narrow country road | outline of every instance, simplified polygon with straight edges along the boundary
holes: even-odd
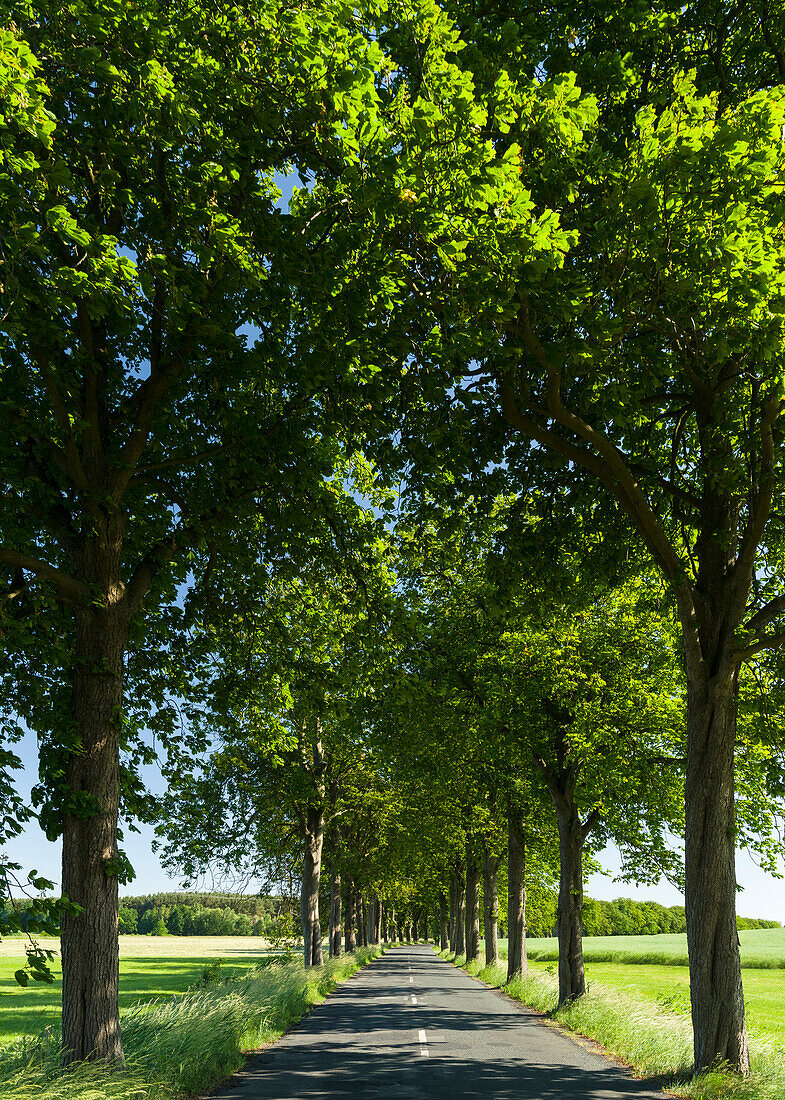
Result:
[[[462,1097],[515,1098],[522,1100],[665,1100],[662,1093],[634,1080],[600,1055],[586,1051],[574,1041],[543,1024],[537,1015],[517,1006],[437,957],[429,946],[393,948],[340,987],[274,1047],[250,1058],[244,1070],[219,1091],[215,1100],[306,1100],[325,1097],[423,1098],[429,1100],[457,1100]]]

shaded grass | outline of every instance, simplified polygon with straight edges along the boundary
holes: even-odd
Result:
[[[122,1026],[127,1068],[121,1071],[88,1065],[75,1066],[64,1075],[59,1070],[59,1035],[53,1027],[34,1040],[24,1039],[0,1052],[0,1094],[4,1100],[167,1100],[186,1094],[208,1091],[241,1066],[245,1052],[275,1039],[336,986],[381,952],[373,947],[326,963],[323,967],[305,970],[300,960],[271,963],[243,975],[160,1003],[139,1003],[123,1013]]]
[[[659,1078],[672,1095],[700,1100],[782,1100],[785,1095],[785,1049],[758,1032],[750,1030],[754,1073],[746,1080],[724,1073],[706,1074],[690,1079],[692,1056],[692,1029],[688,1014],[595,980],[585,997],[558,1009],[558,985],[556,976],[539,967],[530,969],[526,975],[507,984],[505,969],[467,962],[461,957],[455,958],[447,952],[438,952],[445,958],[491,986],[504,989],[509,996],[547,1015],[569,1029],[598,1042],[609,1052],[631,1066],[638,1076]]]
[[[14,981],[14,972],[24,964],[24,957],[0,958],[0,1047],[22,1036],[39,1034],[45,1027],[60,1025],[61,972],[59,956],[51,964],[56,981],[51,985],[32,981],[24,990]],[[204,968],[215,961],[212,956],[172,957],[167,954],[154,958],[120,958],[120,1004],[121,1010],[141,1000],[171,999],[173,993],[181,993],[200,980]],[[258,953],[244,956],[232,955],[221,967],[224,977],[237,975],[258,964],[265,955]],[[162,953],[167,951],[168,941],[161,938],[156,940]]]

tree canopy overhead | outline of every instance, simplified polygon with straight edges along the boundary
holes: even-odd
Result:
[[[330,952],[376,937],[383,925],[415,929],[438,908],[439,938],[477,957],[482,891],[487,949],[494,961],[499,882],[507,881],[512,973],[523,971],[526,884],[560,866],[561,997],[583,993],[580,947],[583,858],[601,838],[626,843],[643,875],[674,868],[662,831],[684,831],[686,910],[697,1070],[720,1061],[746,1073],[749,1063],[735,916],[734,848],[739,839],[776,854],[772,825],[783,795],[780,647],[785,640],[782,519],[785,298],[785,15],[764,0],[482,6],[421,0],[351,6],[337,0],[239,3],[0,0],[0,633],[0,704],[8,743],[26,720],[41,741],[40,819],[62,842],[65,1059],[122,1059],[117,993],[118,881],[131,872],[118,846],[118,820],[154,812],[135,771],[150,756],[142,728],[161,729],[172,751],[172,800],[157,806],[174,855],[196,869],[218,843],[226,863],[244,858],[242,825],[254,822],[252,859],[301,859],[305,963],[321,960],[321,852],[330,870]],[[12,835],[32,812],[13,791],[14,753],[1,749],[0,791],[9,801],[1,835]],[[168,705],[203,693],[200,717],[175,739]],[[296,173],[302,185],[281,209],[280,175]],[[190,750],[221,746],[196,770]]]

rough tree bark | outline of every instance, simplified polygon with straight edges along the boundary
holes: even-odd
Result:
[[[440,947],[442,951],[448,950],[449,944],[448,913],[448,903],[443,890],[439,891],[439,918],[440,940]]]
[[[361,947],[368,947],[367,933],[366,903],[362,892],[358,892],[357,899],[357,919],[358,939]]]
[[[519,813],[508,805],[508,913],[507,920],[508,942],[508,965],[507,974],[508,980],[525,973],[527,968],[526,947],[526,898],[525,875],[525,839]]]
[[[374,914],[374,930],[373,943],[376,945],[380,944],[381,940],[382,923],[383,915],[383,904],[381,900],[377,898],[375,901]]]
[[[556,807],[560,847],[560,877],[558,907],[557,932],[559,947],[559,1003],[564,1004],[584,995],[586,990],[582,942],[583,872],[582,866],[583,844],[583,833],[577,808],[573,802]]]
[[[117,832],[119,801],[119,745],[123,692],[124,654],[129,622],[128,606],[120,576],[121,521],[104,529],[103,537],[90,541],[76,572],[103,594],[104,606],[75,609],[75,663],[72,679],[71,712],[79,751],[70,753],[65,772],[69,797],[63,819],[62,891],[85,912],[64,916],[61,942],[63,982],[62,1034],[65,1064],[94,1057],[119,1064],[123,1059],[119,1015],[118,877],[112,862],[118,855]],[[86,807],[93,813],[68,812]]]
[[[458,901],[458,876],[454,869],[450,874],[449,893],[449,947],[452,954],[456,954],[457,948],[457,923]]]
[[[466,941],[465,935],[466,901],[466,883],[462,865],[455,873],[456,904],[455,954],[461,956],[465,954]]]
[[[414,942],[418,942],[420,937],[419,932],[419,918],[420,912],[419,907],[415,907],[412,912],[412,933]]]
[[[333,959],[341,956],[342,915],[341,876],[334,857],[331,866],[330,899],[329,955]]]
[[[470,840],[467,844],[466,859],[465,930],[465,952],[467,961],[478,961],[480,956],[480,862],[474,846],[476,841]]]
[[[376,901],[372,896],[364,906],[365,926],[365,940],[367,946],[374,943],[373,939],[375,924],[375,909]]]
[[[304,945],[304,962],[306,967],[321,965],[323,961],[322,940],[319,907],[319,898],[324,827],[324,818],[323,805],[308,805],[305,817],[304,854],[301,893],[301,917]]]
[[[750,1067],[738,937],[736,928],[735,819],[735,760],[738,678],[737,668],[718,659],[713,674],[694,674],[688,680],[687,753],[685,796],[685,906],[696,1069],[705,1069],[722,1060],[746,1074]]]
[[[499,961],[498,936],[498,915],[499,911],[498,890],[498,873],[501,862],[501,857],[491,855],[486,844],[484,848],[483,875],[484,901],[483,921],[485,944],[485,959],[486,965],[497,965]]]
[[[345,926],[345,952],[348,953],[354,952],[356,948],[356,932],[355,919],[357,899],[354,883],[351,878],[347,878],[346,883]]]
[[[582,943],[583,873],[582,859],[585,840],[598,820],[598,813],[593,810],[582,824],[575,798],[577,772],[570,760],[565,730],[560,730],[556,742],[556,766],[550,768],[541,758],[535,758],[552,798],[556,812],[560,850],[560,876],[557,918],[557,934],[559,945],[559,1005],[564,1004],[583,996],[586,991]]]

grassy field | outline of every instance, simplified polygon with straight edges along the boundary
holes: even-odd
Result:
[[[687,966],[686,935],[595,937],[584,937],[584,953],[586,961]],[[739,933],[743,967],[761,969],[785,969],[785,928],[743,931]],[[543,939],[532,938],[527,941],[528,956],[534,961],[556,961],[558,957],[558,945],[555,938]],[[500,940],[500,953],[506,958],[507,940]]]
[[[173,994],[181,993],[201,980],[204,969],[218,958],[226,959],[220,971],[227,977],[249,969],[267,955],[266,942],[252,937],[159,937],[121,936],[120,991],[121,1009],[140,1001],[152,1001],[162,998],[171,999]],[[53,970],[59,977],[53,985],[31,982],[24,990],[16,983],[13,974],[24,962],[18,938],[0,942],[0,1047],[23,1035],[33,1035],[59,1020],[61,987],[59,976],[59,960],[55,960]],[[51,941],[50,946],[57,950],[59,941]]]

